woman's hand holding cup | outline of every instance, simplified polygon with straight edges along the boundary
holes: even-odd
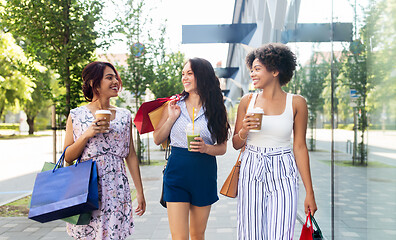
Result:
[[[238,133],[239,137],[243,140],[246,140],[248,135],[249,131],[255,132],[259,132],[261,129],[262,115],[263,117],[264,111],[260,108],[253,108],[255,109],[250,109],[245,116],[242,122],[242,127],[239,131]]]
[[[262,118],[264,113],[263,109],[259,108],[252,108],[254,109],[249,109],[247,114],[246,114],[245,118],[247,122],[247,127],[250,131],[255,132],[259,132],[261,129]]]
[[[95,112],[95,116],[96,118],[93,122],[95,125],[96,131],[97,129],[99,133],[108,133],[109,131],[110,122],[111,114],[112,114],[110,110],[98,110]]]

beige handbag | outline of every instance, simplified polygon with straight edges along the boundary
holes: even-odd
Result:
[[[244,145],[239,153],[238,158],[235,164],[232,168],[230,173],[225,181],[223,185],[223,187],[221,187],[220,194],[231,198],[235,198],[236,197],[238,192],[238,188],[239,170],[241,166],[241,159],[240,161],[241,153],[245,150],[245,146]],[[252,98],[253,94],[249,94],[249,100],[247,106],[248,107],[249,107],[250,101]]]
[[[239,154],[238,158],[229,175],[225,181],[220,191],[220,195],[221,194],[228,197],[234,198],[237,196],[237,192],[239,175],[241,161],[240,160],[241,153],[244,151],[242,149]]]

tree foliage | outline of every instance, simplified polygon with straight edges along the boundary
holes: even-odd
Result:
[[[293,79],[286,85],[281,88],[286,92],[292,93],[295,94],[301,94],[301,90],[302,86],[301,81],[306,78],[306,68],[304,67],[299,63],[297,64],[296,70],[293,76]]]
[[[94,29],[94,24],[99,18],[99,14],[102,8],[102,3],[97,0],[87,0],[83,1],[75,0],[51,1],[35,0],[28,1],[16,0],[8,0],[6,6],[7,10],[1,15],[6,30],[10,32],[19,39],[20,44],[25,50],[28,53],[44,66],[48,66],[59,74],[59,84],[65,88],[65,93],[58,97],[58,108],[62,109],[64,114],[68,115],[70,109],[78,106],[83,100],[81,90],[81,82],[80,78],[83,67],[93,59],[94,50],[98,47],[95,41],[98,37],[98,33]]]
[[[153,30],[147,30],[153,27],[151,24],[152,20],[148,15],[144,0],[140,0],[136,1],[132,0],[128,0],[122,7],[118,6],[120,10],[118,16],[115,20],[116,26],[115,25],[116,32],[124,35],[127,40],[127,45],[129,48],[129,52],[127,62],[127,67],[123,67],[119,68],[121,77],[123,82],[123,87],[131,93],[134,99],[135,104],[134,108],[130,108],[132,112],[136,112],[142,101],[142,97],[145,93],[150,83],[155,80],[155,67],[160,50],[158,48],[158,43],[161,36],[158,38],[153,38]],[[140,162],[142,161],[143,148],[139,133],[138,132],[136,141],[137,147],[137,155]],[[165,30],[164,29],[160,31],[163,36]]]
[[[26,97],[29,90],[33,85],[30,79],[23,74],[17,67],[23,64],[26,64],[28,61],[21,47],[16,44],[14,39],[10,33],[5,33],[0,30],[0,99],[0,119],[1,119],[6,110],[10,110],[23,100]]]
[[[322,111],[324,103],[324,98],[322,97],[322,93],[324,88],[326,76],[330,73],[329,63],[324,58],[322,53],[316,53],[311,56],[310,63],[305,68],[306,75],[301,79],[302,88],[301,86],[301,95],[305,97],[307,102],[308,110],[308,124],[311,130],[310,146],[310,150],[315,150],[315,145],[313,135],[314,130],[316,126],[317,115],[318,111]],[[320,58],[322,61],[317,60]]]
[[[374,65],[372,72],[381,79],[376,81],[377,83],[371,93],[368,94],[367,100],[369,107],[371,119],[378,120],[373,124],[381,124],[381,128],[384,130],[393,123],[393,125],[396,121],[396,66],[396,46],[395,42],[396,36],[396,14],[392,14],[396,12],[396,2],[389,0],[382,0],[377,3],[376,8],[379,13],[376,26],[380,30],[373,33],[376,42],[379,47],[372,53],[376,60],[369,63]]]
[[[358,113],[358,126],[356,126],[360,132],[360,140],[358,146],[359,155],[357,156],[362,164],[364,163],[367,158],[367,150],[365,146],[365,133],[368,127],[368,113],[369,109],[368,96],[377,84],[378,85],[382,78],[381,69],[378,65],[375,68],[377,59],[374,50],[379,45],[378,38],[376,38],[377,32],[381,29],[378,22],[381,12],[378,4],[376,7],[371,6],[367,9],[363,27],[360,29],[358,37],[349,45],[349,52],[343,64],[342,72],[346,80],[345,84],[351,89],[356,90],[358,97],[356,103],[356,110]]]
[[[29,96],[24,99],[23,104],[23,109],[26,114],[27,119],[26,120],[29,126],[28,134],[33,134],[35,130],[35,122],[37,115],[38,117],[39,112],[50,107],[51,103],[52,96],[51,91],[51,83],[54,78],[51,74],[49,70],[41,68],[41,71],[37,70],[31,71],[25,75],[30,75],[33,80],[34,86]]]
[[[137,1],[127,0],[122,8],[120,7],[119,17],[115,20],[117,32],[123,34],[127,40],[127,44],[129,51],[126,68],[121,68],[120,72],[123,82],[123,86],[126,90],[130,91],[135,99],[135,109],[131,109],[133,112],[137,110],[142,97],[150,83],[155,78],[154,73],[155,59],[158,54],[155,43],[155,39],[151,35],[150,31],[145,30],[150,27],[151,19],[146,14],[145,4],[143,0]]]
[[[168,97],[174,94],[181,93],[183,89],[183,85],[181,81],[182,76],[181,75],[182,70],[185,59],[184,54],[179,52],[171,53],[166,55],[162,62],[157,65],[156,72],[156,77],[150,84],[150,90],[152,91],[156,98]]]

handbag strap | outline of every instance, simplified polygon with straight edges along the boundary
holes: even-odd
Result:
[[[247,111],[251,101],[253,94],[254,93],[250,93],[249,97],[248,95],[248,99],[247,108],[245,110],[245,115]]]
[[[64,162],[65,154],[66,151],[69,146],[67,146],[64,150],[62,154],[56,164],[53,170],[54,173],[57,170],[55,169],[62,168],[64,166]],[[75,164],[76,167],[79,163],[80,163],[82,155],[80,155]]]
[[[240,151],[236,162],[235,166],[240,166],[241,165],[241,161],[240,158],[241,154],[244,150],[244,146]]]
[[[245,143],[243,147],[242,147],[240,151],[235,165],[238,166],[241,164],[241,160],[240,159],[241,153],[245,150],[246,142]],[[247,105],[248,107],[252,98],[253,94],[251,93],[248,97],[248,101]],[[247,110],[246,108],[246,110],[245,113]]]

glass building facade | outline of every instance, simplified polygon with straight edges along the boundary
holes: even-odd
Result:
[[[240,97],[251,90],[248,72],[244,64],[244,58],[249,50],[269,42],[284,42],[297,54],[298,68],[292,81],[285,87],[285,91],[301,95],[306,98],[309,110],[309,118],[307,134],[307,145],[310,151],[310,158],[312,177],[318,208],[315,216],[323,232],[326,239],[396,239],[396,2],[392,0],[300,0],[278,1],[236,0],[235,5],[233,23],[257,23],[257,29],[248,45],[230,44],[228,56],[227,67],[239,67],[238,75],[231,81],[226,81],[230,99],[236,101],[228,106],[234,106]],[[303,207],[305,191],[301,182],[298,215],[299,222],[305,221]],[[302,27],[308,26],[313,28],[306,32]]]

